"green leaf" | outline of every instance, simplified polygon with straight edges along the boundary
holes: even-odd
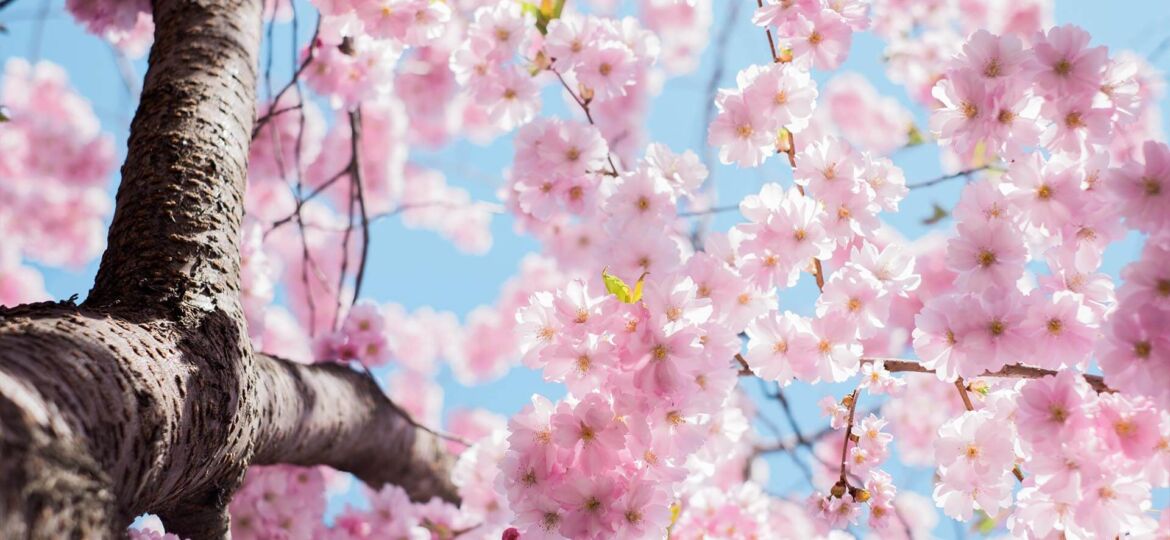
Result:
[[[536,20],[535,26],[542,34],[547,34],[547,27],[550,22],[560,17],[566,0],[539,0],[539,5],[529,2],[521,2],[522,11],[533,15]]]
[[[915,124],[911,124],[908,129],[907,133],[908,139],[905,147],[914,147],[925,143],[925,137]]]
[[[648,273],[643,273],[635,284],[633,291],[622,279],[612,274],[608,273],[607,269],[603,269],[602,274],[603,281],[608,292],[616,296],[618,300],[624,303],[631,304],[641,301],[643,295],[644,279]]]
[[[565,4],[565,0],[552,0],[553,6],[550,15],[550,19],[556,19],[560,17],[563,11],[563,8]],[[546,0],[547,3],[550,0]]]
[[[618,300],[624,303],[632,303],[633,294],[627,284],[618,277],[610,273],[605,269],[603,269],[602,276],[605,286],[608,292],[616,296]]]
[[[983,535],[989,535],[996,530],[998,524],[995,519],[992,518],[982,511],[978,511],[976,516],[977,520],[973,528],[977,532]]]
[[[641,300],[643,295],[644,279],[647,274],[644,272],[639,278],[635,285],[632,297],[632,302],[637,302]]]
[[[932,214],[922,220],[923,225],[933,225],[939,223],[950,215],[947,210],[936,202],[933,205]]]

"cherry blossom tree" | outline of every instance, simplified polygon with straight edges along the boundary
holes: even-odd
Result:
[[[15,58],[6,63],[0,95],[0,537],[259,538],[927,538],[942,514],[975,530],[1028,538],[1170,538],[1170,512],[1154,503],[1170,482],[1170,159],[1161,131],[1162,76],[1138,54],[1105,49],[1077,25],[1055,25],[1047,0],[756,0],[591,0],[67,0],[65,9],[82,25],[128,57],[150,54],[115,198],[105,192],[116,159],[114,143],[58,65]],[[404,307],[364,296],[373,222],[390,219],[433,231],[467,254],[489,252],[497,213],[540,244],[492,303],[465,315]],[[721,57],[734,21],[749,19],[759,54],[723,88],[721,59],[711,78],[702,116],[704,145],[676,149],[649,139],[644,118],[666,78],[693,72],[707,48]],[[563,397],[537,395],[510,419],[479,409],[440,418],[443,397],[434,378],[442,364],[467,386],[490,381],[521,365],[564,387]],[[482,143],[510,137],[511,159],[494,200],[477,200],[416,156],[463,138]],[[888,224],[909,191],[965,181],[954,207],[936,205],[926,224],[954,221],[948,232],[909,240]],[[927,113],[928,124],[857,74],[839,72],[861,31],[881,39],[886,73]],[[80,265],[102,254],[88,297],[51,301],[37,266]],[[759,191],[720,207],[716,174],[727,167],[767,172]],[[936,145],[946,175],[909,181],[897,163],[901,149]],[[773,454],[789,458],[807,497],[771,491],[762,464]],[[292,25],[292,76],[277,83],[271,71],[275,28]],[[1103,271],[1111,246],[1130,233],[1141,235],[1142,252],[1115,276]],[[927,497],[914,492],[894,470],[905,465],[933,470]],[[357,484],[364,502],[327,515],[326,501]],[[830,389],[817,404],[793,398],[794,384]],[[803,285],[816,289],[815,301],[797,306],[785,297]],[[559,93],[573,114],[547,113],[549,92]],[[825,427],[809,430],[797,411],[817,410]],[[743,219],[721,231],[712,218],[735,212]],[[309,41],[296,41],[307,20],[314,26]]]

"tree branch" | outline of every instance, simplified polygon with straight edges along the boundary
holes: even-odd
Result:
[[[992,165],[983,165],[983,166],[962,170],[954,173],[937,177],[929,180],[912,183],[907,184],[907,188],[911,190],[929,187],[959,178],[968,178],[982,171],[993,169]]]
[[[440,437],[420,427],[385,395],[372,378],[341,364],[305,365],[258,353],[257,362],[260,382],[256,389],[265,405],[257,441],[256,464],[326,465],[352,473],[375,488],[387,483],[397,484],[405,489],[414,500],[425,501],[434,496],[450,501],[458,501],[455,488],[447,475],[451,459],[443,450]]]
[[[44,303],[0,309],[0,538],[100,538],[121,536],[135,515],[157,513],[170,531],[184,538],[225,538],[229,533],[228,504],[251,463],[329,464],[374,483],[399,482],[413,498],[456,498],[447,475],[448,460],[432,433],[418,426],[386,398],[371,378],[336,366],[300,366],[252,353],[239,298],[239,232],[254,105],[261,8],[259,0],[153,0],[156,37],[139,107],[134,120],[108,245],[89,298],[84,304]]]
[[[254,113],[261,2],[257,0],[156,0],[152,9],[157,32],[139,105],[132,127],[106,250],[87,304],[94,307],[153,308],[168,316],[179,311],[196,322],[201,313],[215,308],[238,312],[239,264],[238,236],[243,212],[243,194]]]
[[[1034,379],[1056,374],[1056,371],[1040,368],[1016,364],[1012,364],[995,371],[990,371],[980,374],[978,377],[1017,378]],[[888,371],[893,372],[934,373],[934,371],[917,362],[890,358],[862,358],[862,362],[882,361]],[[1105,384],[1103,377],[1098,375],[1084,374],[1083,376],[1087,383],[1098,393],[1115,392]]]

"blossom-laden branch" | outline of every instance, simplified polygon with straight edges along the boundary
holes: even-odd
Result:
[[[1056,375],[1058,371],[1035,367],[1016,364],[1011,364],[997,370],[984,372],[978,377],[1034,379]],[[886,370],[890,372],[935,374],[935,371],[916,361],[893,358],[861,358],[860,363],[868,363],[881,362]],[[1083,378],[1097,393],[1111,393],[1115,391],[1108,387],[1100,375],[1084,374]],[[738,376],[757,376],[741,354],[736,354],[735,359],[739,366]]]
[[[782,58],[778,54],[773,35],[770,27],[766,27],[765,32],[768,41],[773,63],[779,63],[783,62]],[[757,7],[762,8],[764,7],[763,0],[757,0]]]
[[[154,1],[155,43],[131,132],[107,248],[86,302],[41,303],[0,309],[0,493],[0,538],[120,537],[135,515],[158,514],[170,531],[183,537],[220,538],[228,536],[227,505],[250,465],[258,463],[328,464],[354,473],[374,485],[389,482],[401,485],[413,498],[458,500],[447,473],[449,461],[438,439],[400,412],[367,376],[339,365],[300,365],[253,352],[241,304],[240,243],[248,151],[253,125],[262,3],[254,0],[158,0]]]
[[[589,124],[596,126],[596,125],[589,106],[592,100],[591,96],[585,93],[584,88],[580,96],[572,89],[561,73],[552,66],[551,62],[547,69],[555,74],[560,83],[582,110],[584,113]],[[612,152],[607,147],[607,154],[606,156],[610,170],[602,173],[615,177],[620,176],[612,156]]]
[[[979,377],[1033,379],[1056,375],[1058,371],[1035,367],[1016,364],[1011,364],[997,370],[984,372]],[[934,371],[918,362],[908,360],[888,358],[864,358],[860,361],[864,363],[882,362],[886,370],[892,372],[917,373],[925,373],[934,374]],[[1105,384],[1103,377],[1097,375],[1083,374],[1085,380],[1097,393],[1110,393],[1115,392]]]
[[[831,488],[831,495],[840,498],[848,491],[858,502],[864,502],[863,498],[857,496],[858,488],[850,486],[847,476],[847,465],[848,451],[851,442],[854,442],[853,428],[857,404],[859,398],[860,388],[857,388],[842,401],[848,409],[848,413],[842,446],[840,464],[839,481]]]
[[[964,382],[963,378],[960,377],[955,380],[954,385],[956,388],[966,411],[971,412],[975,410],[974,405],[970,397],[968,389],[968,384]],[[1017,464],[1016,466],[1013,466],[1012,472],[1018,481],[1022,482],[1024,479],[1022,472]]]

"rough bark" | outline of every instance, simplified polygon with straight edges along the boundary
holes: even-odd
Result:
[[[281,463],[303,465],[320,464],[351,472],[368,484],[377,487],[387,483],[399,485],[409,493],[424,494],[454,493],[447,471],[450,462],[442,441],[432,433],[419,429],[380,390],[370,376],[338,364],[301,365],[260,353],[257,358],[261,382],[257,387],[262,394],[261,400],[271,407],[262,414],[267,423],[259,436],[255,464]]]
[[[253,114],[261,0],[155,0],[156,39],[130,141],[108,243],[91,295],[82,305],[47,303],[0,309],[0,538],[101,538],[120,535],[133,517],[144,512],[158,513],[171,531],[190,538],[226,537],[229,531],[226,507],[250,463],[326,464],[352,472],[373,485],[400,483],[414,499],[455,498],[440,443],[405,417],[367,376],[342,366],[303,366],[252,352],[239,300],[239,227]]]

